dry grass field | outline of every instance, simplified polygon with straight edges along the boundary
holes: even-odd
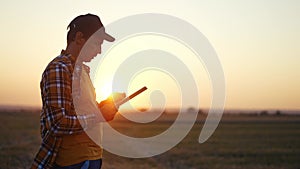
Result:
[[[203,124],[204,116],[199,117],[196,123],[190,132],[180,144],[168,151],[160,155],[151,158],[137,159],[125,158],[104,151],[103,169],[169,169],[272,169],[300,169],[300,116],[292,116],[282,115],[278,116],[232,115],[224,115],[217,129],[211,138],[206,142],[202,144],[198,144],[198,138]],[[39,127],[39,114],[31,112],[0,112],[0,169],[18,169],[29,168],[34,156],[38,149],[40,144]],[[120,118],[110,123],[113,127],[127,135],[131,136],[144,137],[157,134],[169,127],[176,116],[174,115],[167,115],[154,122],[147,124],[135,124]]]

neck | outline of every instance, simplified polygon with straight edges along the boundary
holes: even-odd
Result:
[[[65,52],[68,54],[70,54],[75,57],[78,58],[78,56],[80,52],[80,47],[74,43],[72,41],[71,43],[67,45]]]

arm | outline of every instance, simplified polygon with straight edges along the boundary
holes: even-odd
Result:
[[[41,85],[44,108],[44,117],[46,124],[46,128],[56,135],[73,134],[81,132],[87,129],[87,128],[100,121],[98,114],[94,114],[76,115],[76,113],[73,105],[72,92],[72,83],[71,74],[68,69],[67,66],[61,63],[56,63],[58,64],[53,65],[46,70],[44,74],[42,82],[43,83],[42,87]]]

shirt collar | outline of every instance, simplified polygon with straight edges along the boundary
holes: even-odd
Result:
[[[65,50],[62,50],[61,53],[61,55],[64,55],[68,57],[69,58],[70,58],[72,65],[75,65],[76,59],[76,57],[68,53],[67,54]]]

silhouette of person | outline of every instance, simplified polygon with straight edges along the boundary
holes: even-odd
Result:
[[[77,16],[68,26],[67,45],[66,50],[62,50],[61,54],[52,60],[44,70],[40,84],[43,107],[40,117],[40,125],[42,141],[40,148],[36,155],[31,168],[56,169],[65,169],[69,168],[76,169],[97,169],[101,168],[102,162],[102,147],[96,142],[101,141],[101,122],[112,121],[119,108],[115,103],[126,97],[124,93],[115,93],[107,99],[99,103],[96,102],[96,97],[94,88],[89,76],[89,67],[82,62],[90,62],[96,55],[101,53],[101,46],[104,40],[111,42],[115,40],[112,36],[106,33],[103,24],[98,16],[91,14]],[[90,138],[86,132],[88,131],[95,132],[96,138]]]

